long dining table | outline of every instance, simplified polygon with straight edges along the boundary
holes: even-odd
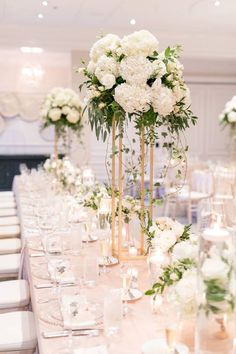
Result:
[[[40,243],[40,236],[35,232],[28,230],[24,221],[30,217],[24,213],[26,209],[25,201],[27,194],[22,185],[21,176],[15,178],[13,187],[16,195],[17,205],[22,229],[22,238],[24,245],[22,255],[21,276],[28,279],[30,286],[32,308],[35,318],[38,342],[38,352],[41,354],[56,354],[63,347],[67,345],[67,337],[51,338],[44,338],[43,333],[47,332],[63,330],[63,325],[59,317],[61,316],[55,316],[55,321],[51,321],[53,317],[51,313],[60,313],[60,307],[57,300],[51,302],[52,288],[45,288],[39,289],[40,284],[50,284],[50,279],[47,278],[47,268],[45,254],[40,254],[36,258],[37,252],[32,245]],[[163,315],[159,314],[153,314],[151,306],[151,299],[147,296],[143,295],[141,299],[129,303],[129,310],[126,316],[122,320],[122,327],[120,333],[116,336],[110,338],[106,338],[104,331],[100,330],[99,341],[109,344],[109,353],[114,354],[135,354],[142,353],[141,348],[146,341],[164,336]],[[104,297],[110,289],[117,288],[121,288],[122,284],[120,276],[120,264],[114,266],[108,267],[106,273],[101,272],[96,285],[92,287],[86,286],[80,281],[82,276],[84,258],[88,255],[98,256],[99,250],[97,241],[85,244],[80,255],[76,256],[72,255],[69,250],[64,255],[70,262],[76,281],[74,286],[63,286],[61,291],[66,294],[77,294],[81,292],[86,295],[89,300],[94,301],[102,305]],[[139,272],[138,282],[140,290],[144,293],[150,286],[146,261],[141,260],[132,262]],[[83,345],[85,338],[78,336],[73,336],[74,348],[79,348]],[[92,342],[96,339],[87,337],[86,340]]]

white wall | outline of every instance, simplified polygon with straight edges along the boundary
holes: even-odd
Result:
[[[70,53],[53,53],[31,54],[23,54],[18,50],[13,51],[0,51],[0,98],[7,93],[11,94],[13,93],[20,96],[28,97],[32,109],[39,113],[42,98],[47,92],[54,87],[58,86],[69,87],[71,82]],[[52,145],[52,136],[51,132],[44,133],[50,138],[48,140],[43,139],[39,133],[40,123],[39,121],[30,122],[30,117],[27,117],[27,121],[18,116],[19,117],[3,117],[6,125],[5,130],[0,136],[0,154],[28,154],[33,153],[37,154],[53,152]],[[44,72],[41,80],[34,84],[27,81],[22,75],[22,69],[25,65],[40,66]]]

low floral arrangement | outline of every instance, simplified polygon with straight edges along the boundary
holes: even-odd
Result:
[[[223,111],[220,115],[219,118],[220,122],[223,126],[227,126],[228,124],[231,128],[235,128],[236,126],[236,96],[233,96],[231,100],[227,102]]]
[[[190,232],[190,226],[184,226],[179,223],[168,218],[158,218],[152,226],[150,222],[147,238],[149,238],[149,245],[155,245],[168,255],[168,264],[165,263],[161,268],[157,278],[151,289],[146,291],[146,295],[151,295],[155,297],[158,294],[166,296],[167,300],[176,305],[184,315],[192,315],[196,313],[197,307],[197,282],[198,252],[199,248],[198,243],[198,237]],[[224,259],[220,257],[216,248],[212,246],[209,251],[208,256],[204,261],[200,270],[206,295],[204,307],[206,314],[212,313],[216,315],[226,311],[231,313],[234,308],[233,283],[232,289],[228,289],[229,280],[232,274],[232,270],[227,260],[227,255]]]
[[[77,193],[81,193],[83,190],[81,170],[73,165],[69,159],[65,157],[62,159],[57,159],[51,158],[46,160],[44,164],[44,168],[46,172],[51,173],[52,173],[56,180],[61,186],[64,190],[72,191]]]
[[[110,197],[106,187],[103,185],[97,182],[93,188],[88,192],[84,198],[83,202],[83,206],[86,208],[88,208],[94,211],[98,211],[100,207],[101,200],[104,198],[108,198]]]
[[[196,239],[196,236],[190,233],[190,226],[183,226],[180,223],[169,218],[159,218],[153,223],[149,222],[147,238],[149,246],[155,246],[163,252],[166,256],[165,263],[160,268],[160,272],[156,280],[151,289],[146,292],[146,295],[154,295],[154,297],[158,294],[166,295],[168,301],[171,301],[178,305],[185,314],[191,314],[196,311],[196,261],[198,250]],[[186,289],[186,284],[188,285]]]
[[[125,195],[122,200],[122,212],[124,223],[128,224],[135,215],[139,217],[140,215],[140,200],[136,199],[133,197],[129,195]],[[116,212],[116,216],[118,216],[118,204],[117,202]]]
[[[66,132],[66,128],[70,129],[78,135],[80,134],[82,127],[82,104],[80,100],[78,95],[72,90],[68,88],[54,88],[46,97],[43,104],[41,112],[42,126],[42,130],[52,125],[55,127],[57,135],[60,137],[65,137]]]

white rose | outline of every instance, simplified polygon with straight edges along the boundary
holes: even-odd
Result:
[[[197,260],[198,256],[198,246],[188,241],[184,241],[176,244],[173,249],[172,256],[173,261],[179,260],[187,258],[194,260]]]
[[[90,61],[89,62],[87,68],[88,72],[92,73],[93,75],[96,69],[96,65],[92,60]]]
[[[70,123],[75,124],[79,121],[80,117],[79,112],[75,109],[71,109],[66,118]]]
[[[62,113],[65,115],[67,115],[71,110],[69,106],[64,106],[62,109]]]
[[[103,55],[105,55],[109,52],[111,52],[115,51],[118,47],[120,43],[120,39],[118,36],[111,34],[109,34],[103,37],[95,43],[91,49],[90,53],[90,57],[92,61],[97,62],[99,58]]]
[[[201,271],[203,276],[206,280],[215,279],[222,279],[222,280],[226,278],[229,271],[229,267],[225,262],[220,259],[222,258],[215,256],[217,257],[208,258],[205,260],[202,266]]]
[[[173,230],[178,238],[183,234],[184,230],[184,225],[183,225],[177,221],[173,221],[173,227],[172,225]]]
[[[62,113],[61,109],[57,108],[53,108],[49,111],[49,115],[48,113],[50,119],[55,122],[56,121],[58,121],[61,117],[61,113]]]
[[[163,230],[165,231],[161,232],[160,236],[157,237],[153,240],[155,245],[159,246],[163,252],[167,252],[176,242],[177,241],[175,233],[171,230]]]
[[[177,282],[175,286],[175,290],[177,297],[178,300],[185,306],[190,303],[194,303],[196,307],[196,299],[197,279],[197,274],[196,270],[187,270],[184,274],[182,278]]]
[[[106,89],[111,89],[115,84],[116,83],[116,79],[114,75],[112,74],[105,74],[100,80],[100,82],[104,85]]]
[[[228,113],[228,121],[232,123],[236,122],[236,111],[232,111]]]

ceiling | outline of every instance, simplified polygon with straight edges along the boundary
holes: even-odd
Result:
[[[185,57],[201,57],[236,58],[236,0],[220,0],[220,6],[214,6],[215,0],[48,0],[48,6],[44,7],[41,0],[0,0],[0,49],[14,49],[21,46],[39,46],[50,51],[67,51],[80,49],[85,50],[89,48],[99,34],[111,32],[121,35],[143,28],[150,30],[159,38],[162,47],[179,43],[183,44]],[[43,13],[44,19],[38,19],[37,13]],[[136,21],[136,26],[129,23],[133,17]]]

